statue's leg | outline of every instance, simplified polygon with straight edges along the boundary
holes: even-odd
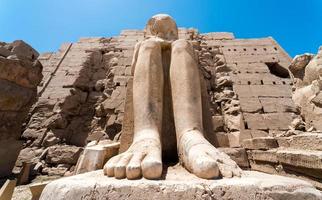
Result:
[[[139,178],[142,176],[149,179],[153,179],[160,178],[162,173],[161,146],[160,137],[162,118],[163,86],[164,82],[161,53],[161,45],[157,42],[152,40],[148,40],[141,43],[135,68],[133,84],[133,98],[134,120],[134,135],[133,142],[127,151],[109,160],[104,167],[104,172],[109,176],[114,176],[117,178],[123,178],[134,179]]]
[[[172,45],[172,49],[170,71],[170,77],[173,103],[173,107],[179,157],[182,163],[189,171],[202,178],[214,178],[220,175],[227,177],[240,176],[241,170],[234,161],[230,159],[228,155],[220,152],[204,138],[203,132],[202,119],[201,87],[198,66],[194,57],[194,52],[193,48],[189,42],[185,40],[177,40]]]

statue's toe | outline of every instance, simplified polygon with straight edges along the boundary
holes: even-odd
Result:
[[[122,156],[117,163],[114,168],[114,174],[115,178],[120,179],[122,179],[126,177],[126,167],[132,157],[132,154],[123,154]]]
[[[213,158],[217,163],[219,170],[222,176],[225,177],[229,178],[235,176],[240,177],[242,172],[242,171],[239,167],[234,160],[231,159],[228,155],[224,153],[219,151],[219,150],[213,147],[207,150],[207,154]]]
[[[217,162],[218,164],[218,166],[222,176],[225,177],[229,178],[234,176],[236,177],[240,177],[242,173],[242,171],[239,167],[234,161],[229,158],[223,157],[225,158],[219,158]]]
[[[129,179],[136,179],[141,178],[142,174],[141,165],[142,159],[143,161],[144,154],[140,153],[135,153],[137,154],[134,154],[127,166],[126,169],[126,177]]]
[[[201,178],[207,179],[211,179],[216,178],[219,176],[219,169],[216,161],[211,157],[205,153],[202,153],[192,159],[188,159],[192,162],[191,165],[191,171],[197,176]]]
[[[162,173],[162,165],[161,154],[158,152],[149,152],[143,160],[141,164],[142,168],[142,173],[144,178],[151,179],[157,179],[161,177]]]
[[[120,155],[116,155],[118,156],[115,156],[108,160],[108,162],[104,165],[104,169],[103,170],[104,174],[110,177],[113,177],[114,175],[114,170],[115,166],[118,162],[121,156]]]

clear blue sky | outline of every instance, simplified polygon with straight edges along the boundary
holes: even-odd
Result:
[[[143,29],[148,18],[157,13],[167,13],[173,16],[180,27],[195,27],[201,32],[209,32],[222,31],[233,32],[237,38],[251,38],[273,36],[291,56],[307,52],[316,53],[317,49],[322,43],[322,0],[0,0],[0,41],[10,42],[16,39],[23,39],[41,52],[50,51],[56,51],[63,42],[76,41],[81,37],[90,36],[110,36],[117,35],[123,29]]]

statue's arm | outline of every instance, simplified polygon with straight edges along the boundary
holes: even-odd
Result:
[[[131,65],[132,69],[131,72],[133,76],[134,72],[138,56],[139,51],[141,44],[141,42],[137,42],[139,43],[136,43],[134,50],[132,61]]]

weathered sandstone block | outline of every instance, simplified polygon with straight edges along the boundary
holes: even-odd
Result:
[[[297,167],[300,167],[312,169],[317,169],[322,171],[322,151],[316,151],[310,150],[312,151],[285,149],[287,150],[278,150],[277,153],[277,158],[281,163]]]
[[[322,151],[322,134],[320,133],[303,133],[298,135],[297,135],[287,138],[289,145],[290,148],[296,149],[311,150],[315,150]]]
[[[105,141],[104,140],[97,142],[98,141],[93,141],[86,146],[83,153],[82,154],[79,158],[76,167],[75,174],[78,174],[92,171],[100,169],[102,169],[107,160],[114,156],[118,154],[120,144],[117,142]]]
[[[276,139],[272,137],[258,137],[260,138],[256,138],[244,140],[242,146],[247,149],[260,149],[265,150],[273,148],[277,148],[278,146]]]
[[[57,146],[53,146],[49,147],[48,152],[46,156],[46,162],[53,164],[72,164],[72,165],[76,164],[77,161],[79,156],[82,151],[82,148],[74,146],[66,145],[61,145]]]
[[[262,161],[265,162],[278,163],[277,155],[276,154],[277,149],[272,149],[270,150],[265,151],[261,150],[252,150],[247,152],[248,156],[250,160]]]

